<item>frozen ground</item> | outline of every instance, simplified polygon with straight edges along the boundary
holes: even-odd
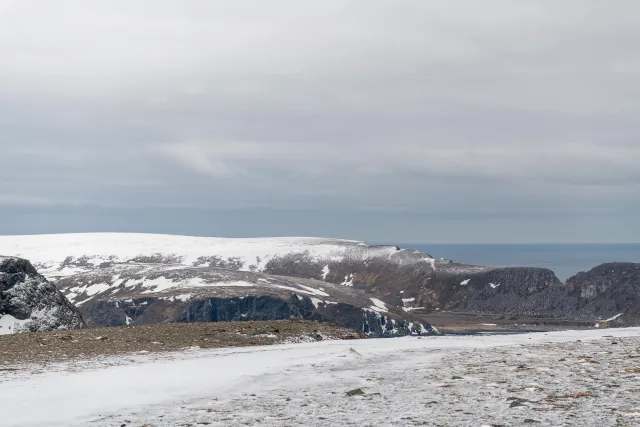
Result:
[[[601,426],[640,425],[640,328],[621,329],[555,332],[523,335],[465,337],[436,337],[341,341],[173,353],[160,356],[146,355],[60,365],[38,372],[34,367],[0,373],[0,426],[179,426],[203,425],[318,426],[345,425],[363,426],[460,425],[562,425]],[[350,396],[346,392],[359,388],[364,393]]]

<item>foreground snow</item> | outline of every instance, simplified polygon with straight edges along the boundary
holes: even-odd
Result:
[[[406,338],[374,340],[341,341],[190,352],[160,356],[139,355],[122,359],[109,359],[49,367],[43,373],[28,367],[0,376],[0,426],[148,425],[152,426],[207,425],[480,425],[500,424],[515,425],[541,420],[544,424],[609,425],[638,422],[640,409],[636,399],[640,381],[637,358],[640,328],[574,331],[504,336]],[[361,387],[365,395],[348,397],[344,392]]]
[[[22,320],[18,319],[11,315],[7,314],[0,314],[0,335],[4,335],[11,334],[21,329],[22,325],[28,322],[29,319]]]

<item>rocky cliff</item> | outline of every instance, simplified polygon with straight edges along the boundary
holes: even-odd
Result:
[[[151,264],[147,265],[117,265],[59,279],[57,285],[77,306],[90,326],[102,326],[139,325],[166,322],[199,322],[304,319],[325,321],[364,332],[373,336],[399,336],[411,334],[423,335],[438,333],[428,323],[415,319],[412,315],[353,288],[315,280],[222,269],[217,267],[184,267]]]
[[[471,313],[491,313],[515,316],[522,316],[589,321],[603,325],[622,325],[635,326],[640,325],[640,264],[628,263],[610,263],[600,265],[587,272],[582,272],[568,279],[566,283],[561,283],[550,270],[531,268],[505,268],[461,274],[455,272],[447,274],[446,270],[434,276],[433,285],[422,301],[427,305],[453,311]]]
[[[25,331],[40,331],[60,329],[72,329],[83,327],[84,323],[78,311],[55,287],[39,274],[29,261],[17,258],[1,257],[0,262],[0,334],[4,334]]]
[[[82,234],[46,236],[17,236],[0,238],[0,250],[31,257],[38,268],[57,283],[64,294],[78,306],[90,324],[119,324],[130,322],[187,321],[194,319],[271,319],[288,317],[317,318],[363,325],[383,334],[387,327],[397,335],[396,327],[386,319],[415,328],[422,320],[427,331],[429,315],[436,312],[485,313],[517,317],[521,316],[600,322],[615,317],[613,324],[640,324],[637,314],[638,286],[636,264],[616,264],[602,266],[561,283],[552,271],[538,268],[492,268],[460,264],[415,251],[391,246],[377,246],[355,241],[313,238],[231,239],[133,234]],[[372,315],[385,324],[377,331]]]

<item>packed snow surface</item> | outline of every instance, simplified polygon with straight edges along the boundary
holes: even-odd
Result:
[[[329,263],[352,259],[364,260],[371,257],[389,257],[400,252],[393,246],[371,246],[358,241],[322,238],[298,237],[256,238],[221,238],[168,235],[121,233],[86,233],[81,234],[28,235],[22,236],[0,236],[0,254],[25,258],[31,261],[41,273],[49,277],[67,276],[113,262],[144,263],[152,262],[171,263],[187,266],[206,265],[212,257],[241,264],[239,269],[245,271],[261,271],[269,260],[291,254],[303,254],[325,266],[322,272],[324,278],[329,274]],[[347,277],[344,283],[351,286],[353,278]]]
[[[5,335],[14,333],[24,324],[30,320],[30,319],[21,320],[17,319],[13,316],[8,314],[0,314],[0,335]]]
[[[293,425],[471,425],[522,425],[525,419],[538,419],[544,425],[614,425],[615,419],[633,421],[640,411],[634,391],[640,383],[633,360],[627,353],[637,352],[640,328],[557,332],[500,336],[407,338],[336,341],[261,347],[187,351],[162,355],[146,355],[91,360],[31,369],[27,366],[16,371],[0,372],[0,426],[77,426],[146,425],[161,426],[190,425],[251,425],[270,426]],[[347,397],[346,392],[361,387],[364,395]]]

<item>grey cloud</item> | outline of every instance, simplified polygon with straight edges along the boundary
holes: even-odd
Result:
[[[0,27],[0,82],[0,145],[4,160],[0,201],[3,206],[77,206],[112,207],[135,209],[196,209],[293,209],[353,211],[377,220],[349,237],[370,238],[388,226],[388,241],[403,233],[380,219],[395,212],[428,216],[430,224],[447,224],[452,240],[492,240],[508,230],[521,240],[538,239],[545,224],[580,224],[586,240],[597,228],[596,240],[607,240],[607,229],[587,226],[597,214],[599,224],[611,223],[611,237],[631,228],[631,217],[640,214],[640,118],[639,6],[636,1],[542,1],[517,4],[511,1],[280,1],[276,2],[120,1],[88,5],[81,1],[3,1],[0,11],[6,25]],[[537,225],[518,228],[514,215],[536,215]],[[345,234],[334,218],[320,228],[325,234]],[[559,225],[545,233],[547,242],[564,239]],[[307,234],[318,234],[318,221],[309,221]],[[416,230],[423,240],[430,240],[434,230]],[[484,224],[480,217],[504,217]],[[132,228],[142,221],[131,214]]]

